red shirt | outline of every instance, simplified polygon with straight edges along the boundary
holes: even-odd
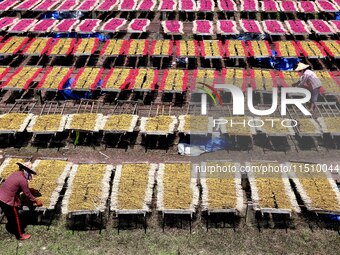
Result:
[[[16,207],[21,205],[21,203],[19,197],[20,192],[23,192],[24,194],[30,201],[35,202],[36,200],[35,198],[30,191],[28,186],[28,182],[24,176],[22,171],[18,171],[13,173],[1,184],[0,189],[0,201],[1,201],[11,206],[15,206]]]

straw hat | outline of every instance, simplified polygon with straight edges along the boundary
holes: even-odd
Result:
[[[310,66],[309,65],[299,62],[295,70],[296,71],[301,71],[306,69]]]
[[[30,162],[28,161],[24,163],[17,162],[17,164],[19,167],[19,169],[22,169],[27,171],[32,174],[36,175],[37,173],[31,168],[33,168],[33,164]]]

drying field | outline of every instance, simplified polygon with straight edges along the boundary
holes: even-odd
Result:
[[[16,167],[16,162],[30,160],[39,173],[29,185],[41,192],[42,208],[31,208],[29,204],[23,208],[22,215],[28,222],[27,232],[32,234],[32,240],[17,242],[5,231],[4,220],[0,213],[0,254],[337,254],[340,245],[339,230],[340,200],[339,184],[340,112],[339,102],[340,94],[340,0],[290,1],[265,0],[3,0],[0,4],[0,184]],[[252,96],[255,109],[263,110],[272,107],[272,93],[289,87],[301,77],[292,69],[300,61],[308,64],[323,84],[316,108],[311,116],[305,116],[295,106],[287,107],[287,114],[283,116],[279,105],[268,121],[246,109],[244,116],[234,116],[233,111],[234,100],[230,92],[216,92],[215,84],[235,85],[243,95]],[[309,167],[326,166],[328,171],[320,173],[294,172],[267,174],[241,172],[242,166],[290,167],[301,170],[307,163]],[[177,144],[186,143],[205,145],[207,152],[217,137],[226,143],[222,150],[195,157],[185,157],[177,154]],[[238,170],[224,175],[193,172],[196,167],[210,167],[218,164]],[[199,97],[211,91],[217,96],[209,100],[208,115],[202,115]],[[215,118],[223,124],[214,127]]]

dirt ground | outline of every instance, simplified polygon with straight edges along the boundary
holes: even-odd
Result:
[[[296,161],[325,164],[338,164],[338,159],[340,154],[340,150],[328,150],[324,148],[319,148],[319,151],[313,150],[290,150],[286,152],[280,151],[264,151],[261,147],[255,146],[249,152],[233,150],[229,151],[219,151],[211,153],[207,153],[203,154],[198,157],[192,157],[182,156],[177,153],[177,148],[173,147],[169,151],[163,150],[151,150],[145,151],[144,147],[138,146],[132,149],[130,148],[126,151],[122,149],[98,147],[78,146],[69,145],[58,150],[54,148],[48,149],[40,149],[38,150],[34,147],[23,147],[19,149],[12,148],[0,149],[0,156],[25,156],[32,157],[33,160],[40,157],[65,158],[74,163],[106,163],[115,165],[124,162],[141,162],[148,161],[151,163],[160,163],[170,161],[187,161],[222,160],[231,160],[243,164],[248,161],[264,160],[281,162]]]
[[[1,254],[34,254],[130,254],[326,254],[338,254],[340,242],[340,236],[336,231],[324,229],[311,229],[303,223],[297,225],[296,229],[289,229],[286,233],[285,229],[265,229],[260,233],[255,227],[243,226],[238,227],[235,232],[231,229],[217,229],[213,228],[207,233],[205,228],[201,225],[194,227],[191,235],[188,229],[178,229],[174,228],[168,229],[163,233],[160,227],[149,229],[146,234],[140,229],[122,231],[118,234],[116,229],[110,225],[100,234],[98,230],[94,231],[81,231],[75,232],[65,229],[64,220],[57,220],[49,230],[44,226],[29,226],[27,230],[33,236],[30,240],[23,242],[18,242],[6,233],[3,225],[0,226],[0,236]]]

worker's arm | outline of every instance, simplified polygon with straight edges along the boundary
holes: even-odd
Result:
[[[33,196],[28,186],[28,182],[26,180],[22,179],[20,182],[21,189],[24,194],[30,201],[35,202],[36,202],[37,199]]]
[[[291,85],[293,87],[297,87],[299,85],[299,81],[296,82]]]
[[[300,78],[300,79],[296,84],[297,87],[304,87],[306,83],[307,79],[308,78],[306,74],[303,74]]]

